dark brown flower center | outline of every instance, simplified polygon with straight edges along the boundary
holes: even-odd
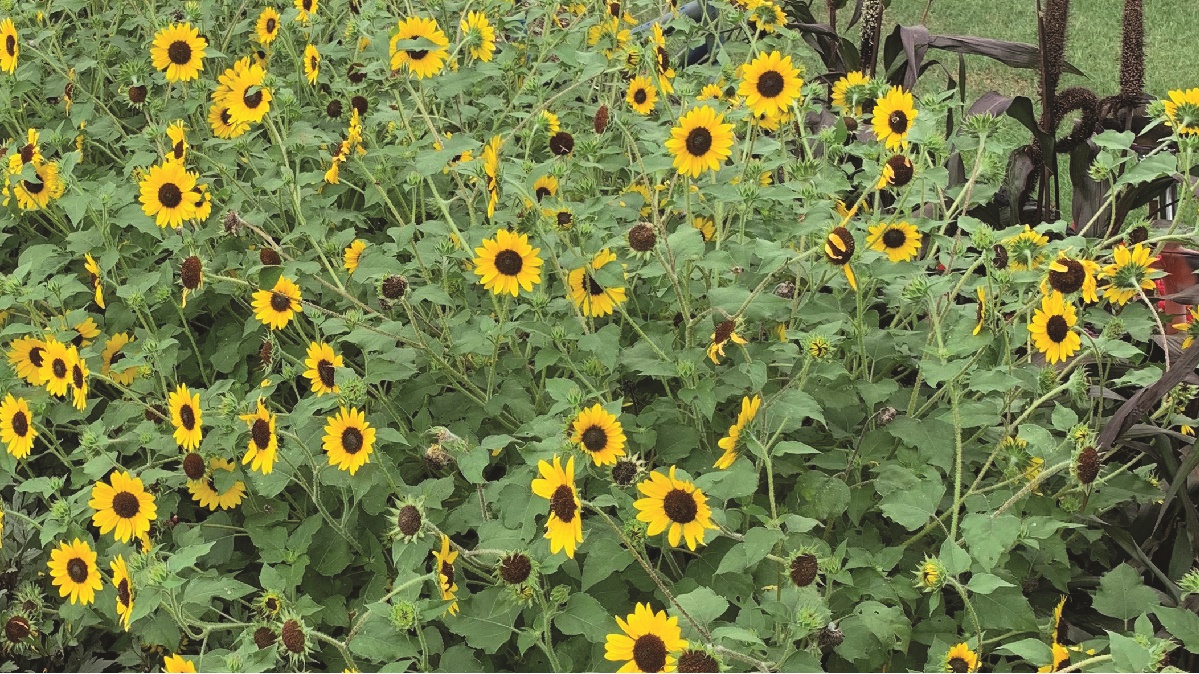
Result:
[[[310,56],[309,63],[310,70],[316,70],[318,66],[319,62],[319,57],[315,56]]]
[[[1057,271],[1051,268],[1048,275],[1049,285],[1063,294],[1069,294],[1080,290],[1086,278],[1085,268],[1078,260],[1066,258],[1058,260],[1056,264],[1066,267],[1066,271]]]
[[[667,50],[663,47],[660,46],[656,48],[656,53],[659,72],[664,74],[670,67],[670,62]]]
[[[255,643],[261,650],[269,647],[275,644],[278,637],[268,626],[261,626],[254,631],[253,638]]]
[[[719,672],[718,664],[712,656],[702,651],[688,650],[679,655],[677,663],[677,668],[679,672],[685,674],[696,673]]]
[[[717,325],[715,329],[713,339],[714,343],[719,344],[723,343],[729,339],[734,332],[736,324],[734,320],[726,320]]]
[[[440,565],[439,572],[443,579],[443,586],[452,587],[455,583],[455,573],[453,565],[444,561],[442,561]]]
[[[68,371],[66,363],[63,359],[59,358],[54,360],[52,364],[52,371],[56,379],[64,379],[66,376]]]
[[[402,507],[399,511],[397,517],[397,527],[404,536],[414,536],[420,531],[422,523],[422,518],[419,509],[415,506],[409,504]]]
[[[519,274],[523,267],[523,259],[520,254],[510,249],[500,251],[496,254],[494,262],[496,269],[502,274],[506,276],[515,276]]]
[[[303,0],[302,3],[303,9],[306,11],[312,11],[312,0]]]
[[[1046,324],[1046,335],[1055,343],[1061,344],[1066,338],[1069,332],[1069,327],[1064,317],[1060,315],[1053,315],[1048,320]]]
[[[272,292],[270,303],[271,308],[277,312],[283,312],[292,310],[292,302],[291,298],[284,294],[279,292]]]
[[[949,664],[949,671],[961,673],[970,671],[970,664],[963,658],[954,657],[949,659],[948,666]]]
[[[243,95],[243,102],[247,108],[255,109],[263,102],[263,92],[261,88],[255,87],[253,93],[250,93],[248,88]]]
[[[556,216],[556,220],[559,227],[569,227],[572,223],[573,218],[571,213],[567,211],[559,211]]]
[[[196,420],[195,417],[195,412],[190,404],[184,404],[180,407],[179,414],[180,420],[182,425],[186,430],[190,431],[194,429]]]
[[[78,584],[82,584],[88,579],[90,571],[88,564],[82,559],[77,557],[72,557],[66,564],[67,573],[72,582]]]
[[[197,256],[190,256],[184,260],[181,269],[181,282],[184,288],[190,290],[194,290],[199,286],[202,276],[202,264],[200,260]]]
[[[526,555],[519,553],[513,553],[502,559],[499,565],[499,573],[502,579],[506,582],[514,585],[522,583],[529,578],[532,568],[531,561]]]
[[[346,453],[352,455],[358,453],[363,448],[364,440],[363,434],[359,429],[351,427],[343,430],[341,438],[342,447]]]
[[[177,159],[181,159],[184,157],[185,147],[185,142],[182,140],[173,145],[172,150],[173,156]]]
[[[608,438],[606,432],[601,428],[597,426],[589,426],[582,434],[582,442],[584,446],[588,451],[595,452],[601,451],[606,447]]]
[[[182,191],[178,186],[172,183],[165,183],[159,187],[157,195],[161,205],[166,208],[176,208],[182,201]]]
[[[43,357],[44,348],[40,346],[35,346],[30,349],[28,358],[31,364],[40,368],[44,362]]]
[[[632,483],[636,476],[638,471],[638,465],[632,461],[626,460],[620,460],[612,467],[612,479],[619,485],[626,486]]]
[[[586,274],[585,277],[589,294],[592,296],[599,296],[604,294],[605,290],[590,274]]]
[[[145,101],[147,94],[147,88],[142,85],[135,85],[129,87],[127,94],[129,99],[133,103],[137,103],[139,104]]]
[[[897,110],[891,113],[888,118],[888,125],[891,131],[896,134],[905,134],[908,130],[908,118],[905,112]]]
[[[268,420],[260,417],[254,420],[251,430],[252,439],[259,450],[266,449],[270,444],[271,436],[270,424]]]
[[[543,186],[539,186],[535,191],[535,195],[538,202],[539,202],[544,198],[552,195],[551,190],[547,187]]]
[[[758,94],[764,98],[775,98],[783,91],[785,82],[782,76],[779,72],[773,70],[769,70],[760,74],[757,83],[756,87]]]
[[[635,92],[633,98],[636,104],[641,105],[645,103],[648,96],[647,91],[643,88],[638,88]]]
[[[13,415],[11,421],[11,426],[15,434],[19,437],[23,438],[27,435],[29,428],[27,415],[22,411],[16,411]]]
[[[420,50],[407,50],[406,52],[409,58],[414,61],[420,61],[427,57],[429,53],[429,50],[422,49]]]
[[[222,124],[226,126],[230,126],[232,122],[230,112],[227,108],[222,108],[220,112],[220,119]]]
[[[27,143],[20,151],[22,163],[29,163],[33,158],[37,148],[31,143]]]
[[[552,152],[557,156],[564,156],[569,154],[573,151],[574,141],[573,137],[570,133],[563,131],[559,131],[551,137],[549,145]]]
[[[275,19],[273,18],[268,18],[265,24],[265,30],[268,35],[270,35],[274,33],[277,27],[277,23]]]
[[[72,368],[72,383],[76,389],[81,389],[84,387],[85,381],[82,369],[77,363]]]
[[[907,240],[906,234],[903,230],[896,228],[887,229],[882,238],[883,245],[889,248],[894,249],[901,248],[906,244]]]
[[[31,194],[40,194],[46,185],[41,181],[36,181],[24,180],[23,183],[25,190]]]
[[[124,607],[129,608],[132,600],[130,587],[128,579],[124,578],[123,577],[117,587],[118,600]]]
[[[686,137],[685,142],[685,147],[688,153],[694,157],[704,157],[711,148],[713,140],[712,135],[710,130],[704,127],[698,127],[691,130]]]
[[[848,230],[843,227],[838,227],[831,232],[826,243],[826,255],[831,262],[835,264],[842,265],[847,264],[852,257],[855,247],[855,242]]]
[[[317,363],[316,369],[321,383],[327,388],[332,389],[335,385],[335,368],[330,361],[323,359]]]
[[[16,39],[14,35],[10,34],[6,36],[5,47],[7,54],[11,57],[15,56],[16,52]]]
[[[194,452],[190,452],[185,455],[182,465],[185,475],[192,480],[199,480],[204,476],[205,468],[204,462],[201,456]]]
[[[698,510],[698,505],[693,495],[683,490],[676,488],[667,493],[663,500],[663,509],[666,515],[674,522],[681,524],[686,524],[695,520]]]
[[[565,523],[569,523],[573,521],[575,517],[577,508],[574,491],[569,485],[560,485],[554,491],[551,498],[551,512],[560,520]]]
[[[124,519],[129,519],[137,515],[140,510],[140,502],[137,496],[127,491],[120,491],[114,495],[112,502],[112,507],[117,516]]]
[[[184,65],[190,63],[192,56],[192,48],[188,42],[179,40],[172,43],[168,48],[168,56],[171,62],[177,65]]]
[[[659,636],[652,634],[646,634],[636,639],[633,648],[633,658],[637,667],[641,672],[656,673],[664,670],[667,659],[667,651],[665,643]]]

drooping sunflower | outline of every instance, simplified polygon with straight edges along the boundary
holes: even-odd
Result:
[[[892,262],[899,262],[909,260],[916,256],[921,247],[921,234],[915,226],[905,221],[894,223],[881,223],[868,228],[868,243],[873,250],[885,253]]]
[[[787,24],[787,16],[778,4],[769,0],[750,0],[746,3],[749,15],[747,22],[751,29],[762,34],[774,33],[779,28]]]
[[[699,231],[702,237],[705,242],[710,242],[714,240],[716,236],[715,222],[712,218],[702,216],[698,216],[693,219],[691,224],[693,228]]]
[[[671,66],[670,53],[667,48],[664,31],[658,22],[654,22],[651,27],[651,41],[654,48],[654,59],[655,71],[658,77],[658,82],[664,94],[669,95],[674,93],[672,80],[676,75],[675,69]]]
[[[625,98],[632,109],[639,114],[648,115],[653,111],[657,98],[657,92],[652,82],[648,77],[639,76],[632,79],[629,83]]]
[[[246,133],[250,127],[248,123],[234,121],[230,114],[228,106],[217,101],[209,109],[208,120],[214,136],[225,140],[236,138]]]
[[[303,375],[311,381],[311,390],[318,396],[328,393],[339,393],[339,388],[336,382],[336,368],[343,366],[343,358],[333,350],[330,344],[313,342],[308,347],[304,364],[306,369]]]
[[[1109,301],[1123,305],[1140,294],[1141,289],[1155,289],[1155,284],[1150,275],[1157,271],[1152,265],[1158,258],[1150,255],[1150,248],[1138,242],[1130,251],[1126,245],[1120,244],[1113,249],[1113,263],[1103,268],[1102,275],[1108,282],[1103,297]]]
[[[712,342],[706,350],[707,357],[715,364],[719,364],[721,358],[725,357],[725,347],[730,343],[742,345],[749,343],[736,332],[737,321],[733,319],[728,319],[716,325],[715,329],[710,338]]]
[[[545,538],[549,540],[551,555],[564,550],[568,558],[573,558],[577,544],[583,541],[581,522],[581,505],[574,482],[574,456],[570,457],[565,468],[562,467],[560,457],[555,454],[552,465],[544,460],[538,462],[538,469],[541,477],[532,480],[531,489],[534,494],[550,501],[550,509],[546,527]]]
[[[51,550],[48,567],[54,585],[58,587],[60,597],[69,597],[72,604],[81,604],[85,605],[93,603],[96,591],[102,589],[102,580],[96,564],[96,553],[87,542],[75,538],[72,543],[60,542],[57,548]]]
[[[295,313],[303,310],[301,290],[295,282],[282,275],[271,290],[260,289],[253,294],[252,305],[255,311],[255,317],[272,330],[282,329],[289,323]]]
[[[369,457],[373,450],[376,432],[365,419],[365,414],[357,409],[341,407],[337,416],[327,418],[323,447],[328,455],[329,464],[346,471],[353,475],[365,464],[369,462]]]
[[[977,653],[969,648],[968,644],[963,642],[955,645],[948,651],[945,657],[944,668],[946,672],[960,674],[964,674],[976,671],[978,666],[979,658]]]
[[[173,654],[164,657],[163,671],[168,673],[181,674],[191,674],[197,672],[196,667],[193,662],[178,655]]]
[[[367,247],[366,241],[356,239],[344,250],[343,259],[343,267],[352,275],[358,267],[361,256]]]
[[[605,287],[595,280],[593,273],[608,264],[616,261],[617,256],[608,249],[604,249],[594,257],[590,266],[574,269],[568,275],[569,298],[584,316],[599,317],[612,314],[615,307],[626,302],[626,289],[622,286]]]
[[[1065,360],[1077,352],[1081,344],[1081,338],[1073,328],[1077,321],[1076,311],[1073,305],[1064,301],[1061,293],[1055,291],[1051,294],[1042,298],[1041,308],[1036,311],[1028,329],[1032,336],[1034,346],[1044,354],[1048,363],[1053,364]]]
[[[831,103],[832,107],[842,115],[858,116],[862,114],[862,106],[868,99],[870,78],[861,71],[851,71],[835,82],[832,90]]]
[[[620,456],[624,456],[626,439],[622,426],[616,416],[606,411],[599,403],[581,411],[571,423],[572,436],[570,440],[591,456],[595,465],[599,466],[615,464]]]
[[[1199,88],[1193,88],[1188,90],[1173,90],[1168,92],[1168,99],[1162,101],[1167,123],[1179,135],[1199,135]]]
[[[89,389],[88,378],[90,375],[90,371],[84,359],[78,355],[77,350],[72,364],[70,374],[73,406],[80,411],[86,410],[87,396]],[[72,349],[76,348],[72,345]]]
[[[1055,641],[1051,644],[1052,656],[1052,663],[1038,668],[1038,673],[1057,672],[1064,669],[1070,665],[1070,654],[1068,649],[1063,645]]]
[[[17,200],[17,204],[20,209],[29,211],[46,209],[52,201],[60,199],[65,190],[65,185],[59,176],[59,167],[57,162],[45,162],[33,161],[35,179],[24,179],[17,182],[13,185],[13,192]]]
[[[132,579],[125,561],[123,555],[118,555],[110,564],[113,585],[116,592],[116,611],[119,623],[123,626],[124,630],[128,632],[133,608],[133,590]]]
[[[166,131],[169,142],[169,150],[167,154],[167,161],[181,162],[185,161],[187,150],[189,146],[186,140],[186,131],[184,123],[181,119],[168,126]]]
[[[202,414],[200,406],[200,398],[198,393],[191,393],[185,384],[180,384],[177,389],[168,396],[168,404],[172,423],[175,429],[173,436],[181,448],[190,451],[196,450],[199,446],[203,437],[202,428]]]
[[[534,196],[539,203],[547,197],[551,198],[556,196],[559,188],[559,181],[554,175],[545,175],[536,179],[533,186]]]
[[[907,145],[907,138],[918,112],[915,108],[912,94],[895,85],[876,102],[873,112],[873,124],[874,132],[879,141],[884,142],[887,149],[896,152]]]
[[[458,584],[454,582],[454,560],[458,559],[458,550],[450,550],[450,537],[442,533],[441,538],[441,551],[433,550],[433,563],[437,565],[437,584],[441,591],[441,600],[451,602],[445,612],[454,615],[458,615],[458,603],[455,598],[458,591]]]
[[[976,325],[971,333],[978,336],[984,326],[986,315],[986,287],[981,285],[976,288],[976,292],[978,300],[976,307]]]
[[[788,109],[799,95],[803,82],[798,69],[793,66],[790,55],[783,57],[779,51],[767,53],[761,53],[742,69],[742,79],[738,89],[738,95],[745,97],[747,105],[754,115],[777,115]]]
[[[170,161],[163,164],[151,166],[139,184],[141,207],[146,216],[155,218],[156,224],[161,228],[182,226],[184,220],[188,220],[194,217],[199,195],[194,190],[197,179],[196,175],[186,170],[182,164]]]
[[[830,263],[843,269],[849,284],[853,290],[857,291],[856,277],[850,265],[856,246],[852,234],[844,227],[839,226],[829,233],[826,239],[825,249],[826,257]]]
[[[33,386],[42,386],[44,381],[41,377],[41,368],[44,362],[46,342],[44,340],[32,337],[21,337],[14,340],[7,355],[8,360],[17,374]]]
[[[485,14],[476,11],[472,11],[460,20],[460,31],[464,36],[465,42],[471,57],[479,61],[490,62],[496,49],[496,38],[494,29],[489,22]]]
[[[1052,630],[1050,635],[1053,643],[1064,643],[1067,629],[1067,624],[1063,621],[1064,607],[1067,600],[1067,595],[1062,595],[1054,610]]]
[[[17,65],[19,54],[19,36],[11,18],[6,18],[0,25],[0,38],[3,42],[3,49],[0,49],[0,70],[13,74]]]
[[[507,293],[514,297],[518,296],[520,288],[530,293],[535,285],[540,284],[542,260],[538,255],[541,248],[533,248],[528,242],[528,236],[503,229],[497,231],[495,239],[484,239],[481,247],[475,249],[476,256],[474,273],[480,277],[480,284],[497,295]]]
[[[1190,308],[1185,320],[1172,325],[1173,329],[1185,334],[1185,337],[1181,347],[1184,350],[1189,348],[1199,336],[1199,304]]]
[[[310,84],[316,84],[318,77],[319,79],[320,54],[316,47],[309,43],[305,48],[303,60],[303,64],[305,76]]]
[[[605,659],[625,663],[618,672],[674,672],[677,666],[676,655],[688,647],[688,642],[681,638],[681,629],[677,617],[668,617],[665,611],[654,612],[649,604],[637,603],[633,613],[623,620],[617,615],[615,619],[622,633],[607,634],[605,646]]]
[[[905,154],[895,154],[883,163],[879,180],[876,184],[876,189],[880,190],[890,187],[904,187],[910,182],[914,174],[914,167],[910,159]]]
[[[671,129],[671,138],[665,141],[665,146],[674,156],[674,166],[681,173],[695,178],[707,170],[715,171],[719,169],[721,162],[731,154],[731,149],[734,139],[732,124],[723,123],[723,116],[717,114],[712,107],[706,105],[693,109],[678,119],[678,125]]]
[[[302,23],[307,23],[316,14],[318,7],[318,0],[294,0],[294,6],[299,12],[296,20]]]
[[[246,422],[250,431],[250,437],[245,455],[242,460],[243,465],[250,464],[251,470],[258,471],[265,475],[271,474],[277,457],[278,445],[276,429],[277,423],[276,415],[265,407],[260,397],[257,402],[256,413],[239,416],[242,420]]]
[[[72,344],[70,348],[66,345],[53,338],[48,338],[45,343],[45,348],[43,352],[43,363],[39,372],[39,377],[50,394],[59,397],[64,397],[72,380],[72,367],[78,355]]]
[[[482,154],[482,161],[485,177],[488,196],[487,215],[489,219],[493,217],[498,204],[499,192],[499,150],[502,144],[502,137],[495,134],[484,147]]]
[[[665,531],[671,546],[678,546],[681,538],[685,541],[689,549],[695,551],[697,544],[702,544],[705,530],[718,528],[711,522],[711,512],[705,495],[693,483],[675,478],[676,466],[671,466],[668,476],[656,471],[652,472],[648,479],[638,484],[638,490],[646,497],[635,501],[634,506],[638,510],[637,519],[648,524],[647,535],[655,536]]]
[[[1008,253],[1008,266],[1013,270],[1018,271],[1036,269],[1043,263],[1043,247],[1048,244],[1048,237],[1035,231],[1026,224],[1024,230],[1018,234],[1002,242]]]
[[[101,374],[112,379],[120,385],[127,386],[137,377],[138,367],[131,367],[118,371],[112,368],[126,356],[122,349],[133,340],[127,333],[121,332],[109,337],[101,354],[102,362]]]
[[[224,459],[215,457],[210,459],[208,469],[201,479],[189,481],[188,488],[192,497],[200,506],[214,511],[220,509],[230,509],[239,505],[245,496],[245,483],[240,480],[232,481],[223,492],[219,490],[216,476],[217,470],[232,473],[235,467],[234,462]]]
[[[252,63],[249,57],[243,57],[220,76],[219,83],[224,89],[224,95],[216,101],[227,108],[230,120],[234,123],[258,123],[269,112],[272,95],[271,91],[263,85],[266,75],[265,69],[257,63]]]
[[[256,37],[258,42],[265,47],[275,40],[280,31],[280,16],[277,10],[273,7],[267,7],[260,13],[255,26]]]
[[[112,532],[117,541],[128,542],[137,536],[147,533],[156,516],[156,506],[153,496],[145,490],[141,479],[133,477],[130,473],[117,471],[110,476],[110,483],[98,482],[93,487],[88,505],[96,511],[92,518],[92,522],[100,531],[101,535]]]
[[[390,67],[393,72],[405,67],[420,80],[437,75],[443,68],[449,54],[447,48],[449,41],[433,18],[409,17],[399,22],[396,34],[392,36],[390,43]],[[433,48],[402,49],[396,48],[400,41],[421,40],[432,44]]]
[[[101,310],[105,308],[101,275],[100,269],[97,262],[90,253],[85,253],[85,270],[89,273],[91,283],[94,288],[94,298],[97,305]]]
[[[176,23],[160,30],[155,36],[150,50],[153,66],[164,73],[169,83],[197,79],[203,68],[203,60],[208,42],[199,35],[199,31],[188,23]]]
[[[88,316],[73,326],[76,336],[71,340],[71,344],[80,348],[88,346],[91,342],[101,334],[100,328],[90,316]]]
[[[748,397],[743,397],[739,414],[734,424],[730,427],[727,435],[718,441],[718,447],[725,451],[715,463],[714,467],[721,470],[729,468],[735,461],[739,454],[738,447],[741,433],[751,423],[758,413],[762,400],[760,395],[755,395],[752,399]]]
[[[37,431],[33,428],[32,417],[26,401],[22,398],[16,398],[9,392],[0,405],[0,441],[5,442],[8,453],[18,459],[27,457],[31,450],[34,438],[38,435]]]

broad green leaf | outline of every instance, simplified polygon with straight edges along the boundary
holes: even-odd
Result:
[[[1102,576],[1093,603],[1093,608],[1104,615],[1123,620],[1130,620],[1145,612],[1152,611],[1160,604],[1157,593],[1144,585],[1140,575],[1129,564],[1122,564]]]

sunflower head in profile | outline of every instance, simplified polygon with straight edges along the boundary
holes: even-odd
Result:
[[[638,484],[637,488],[644,497],[633,504],[638,511],[637,519],[648,524],[647,533],[650,537],[665,532],[671,546],[678,546],[681,540],[685,540],[688,548],[693,551],[703,542],[705,530],[718,528],[711,522],[711,510],[702,491],[690,482],[675,478],[676,467],[671,466],[668,476],[654,470],[648,479]]]
[[[85,269],[89,275],[91,284],[94,289],[94,298],[97,305],[100,309],[105,309],[101,271],[97,262],[90,253],[85,253]]]
[[[731,466],[739,455],[738,449],[740,442],[740,436],[744,430],[753,420],[759,411],[762,400],[760,394],[753,397],[743,397],[739,414],[736,420],[730,427],[727,435],[718,441],[718,447],[725,451],[720,458],[715,462],[714,467],[721,470],[725,470]]]
[[[440,73],[449,55],[447,48],[449,41],[445,34],[440,29],[434,18],[408,17],[399,22],[397,31],[390,40],[390,69],[396,71],[405,68],[419,79],[424,79]]]
[[[631,108],[640,115],[649,115],[655,107],[657,99],[657,91],[649,77],[637,76],[632,79],[628,86],[625,99]]]
[[[193,219],[200,196],[194,190],[198,176],[186,170],[182,164],[174,161],[167,161],[166,163],[152,166],[139,183],[140,199],[145,216],[154,218],[157,225],[162,228],[182,226],[183,221]]]
[[[60,597],[69,597],[71,603],[87,605],[94,602],[95,592],[102,588],[102,579],[96,564],[96,553],[87,542],[76,538],[70,543],[60,542],[57,548],[51,550],[48,568],[54,584],[58,588]]]
[[[252,304],[257,319],[272,330],[277,330],[286,327],[296,313],[303,310],[301,290],[295,282],[282,275],[271,290],[262,289],[257,291],[253,294]]]
[[[151,59],[154,67],[163,72],[169,82],[187,81],[198,78],[203,68],[203,60],[208,43],[199,33],[196,28],[186,23],[176,23],[162,29],[155,35],[151,48]]]
[[[596,466],[615,464],[620,456],[624,456],[626,439],[622,426],[616,416],[607,411],[598,403],[591,407],[583,410],[577,415],[570,425],[571,441],[591,457]]]
[[[168,397],[168,404],[172,423],[175,429],[174,437],[181,448],[191,451],[198,448],[202,439],[202,419],[199,394],[190,392],[186,384],[181,384]]]
[[[853,290],[857,290],[856,279],[850,265],[856,246],[853,236],[844,226],[838,226],[827,235],[825,246],[826,259],[835,266],[839,266],[844,270],[849,284]]]
[[[831,105],[841,115],[857,117],[862,114],[863,106],[870,98],[870,78],[861,71],[851,71],[835,82],[832,90]]]
[[[322,445],[328,456],[329,464],[354,475],[364,464],[368,463],[376,436],[376,430],[366,421],[364,412],[356,409],[341,407],[337,415],[328,418]]]
[[[255,27],[256,39],[263,47],[268,46],[275,40],[279,33],[280,29],[280,16],[277,10],[273,7],[266,7],[260,14],[256,22]]]
[[[449,537],[443,534],[441,538],[441,549],[433,551],[434,562],[439,582],[439,586],[443,601],[451,602],[445,611],[452,615],[456,615],[458,611],[458,605],[456,599],[457,584],[455,570],[453,565],[458,556],[458,552],[451,549]]]
[[[12,341],[7,357],[9,362],[13,367],[17,375],[24,379],[33,386],[40,386],[44,384],[40,374],[44,359],[46,344],[44,340],[32,337],[20,337]]]
[[[1081,344],[1081,339],[1077,331],[1073,329],[1077,321],[1077,314],[1074,306],[1063,299],[1061,293],[1055,291],[1051,294],[1042,298],[1041,308],[1037,309],[1028,327],[1034,346],[1044,354],[1047,362],[1051,364],[1064,361],[1077,352]]]
[[[18,459],[27,457],[31,450],[34,438],[39,434],[34,428],[31,414],[26,401],[22,398],[17,398],[8,392],[0,406],[0,441],[4,442],[8,453]]]
[[[1038,233],[1026,224],[1024,230],[1002,242],[1007,254],[1008,267],[1015,271],[1029,270],[1038,268],[1043,262],[1043,247],[1049,243],[1048,236]]]
[[[573,558],[577,544],[583,541],[581,522],[581,505],[574,482],[574,456],[569,458],[566,466],[562,467],[560,457],[554,456],[552,465],[544,460],[538,462],[539,477],[533,480],[531,486],[532,492],[537,496],[549,500],[550,505],[545,538],[549,540],[551,555],[564,550],[568,558]]]
[[[539,256],[540,248],[533,248],[528,242],[528,236],[502,229],[497,232],[495,239],[484,239],[481,247],[475,249],[474,273],[480,277],[480,284],[497,295],[508,294],[516,298],[521,288],[530,293],[535,285],[540,284],[542,260]]]
[[[871,249],[885,253],[892,262],[898,262],[910,260],[916,256],[921,248],[921,234],[915,226],[905,221],[894,223],[882,223],[872,226],[868,230],[868,243]]]
[[[33,161],[34,174],[31,178],[18,180],[13,186],[13,192],[16,197],[18,207],[22,210],[30,211],[46,209],[52,201],[60,199],[66,189],[59,173],[59,166],[57,162]]]
[[[738,323],[737,319],[731,318],[717,324],[710,338],[712,342],[705,352],[708,357],[714,364],[719,364],[725,355],[725,347],[730,343],[744,345],[749,343],[737,333]]]
[[[898,151],[906,146],[908,135],[918,114],[914,106],[914,100],[911,93],[898,86],[894,86],[877,101],[873,110],[873,124],[874,132],[879,141],[883,142],[889,151]]]
[[[744,97],[751,112],[756,115],[777,115],[787,110],[799,95],[803,82],[800,76],[800,70],[793,66],[790,56],[782,56],[779,51],[762,53],[742,68],[742,79],[738,89],[738,95]]]
[[[123,555],[118,555],[110,564],[113,585],[116,592],[116,609],[118,620],[125,630],[128,631],[133,608],[133,591],[132,578],[125,561]]]
[[[1122,243],[1113,249],[1113,263],[1103,268],[1102,275],[1108,282],[1103,297],[1122,306],[1145,290],[1151,290],[1155,288],[1153,276],[1158,270],[1151,265],[1159,259],[1150,255],[1150,248],[1139,242],[1130,249]]]
[[[303,64],[305,76],[308,82],[315,85],[319,76],[319,69],[321,58],[319,51],[314,45],[308,44],[305,48],[303,58]]]
[[[318,0],[294,0],[294,5],[298,12],[296,20],[302,23],[308,23],[315,15],[318,8]]]
[[[222,95],[216,98],[216,102],[224,106],[227,110],[232,123],[250,124],[260,122],[270,110],[270,104],[273,99],[271,90],[264,86],[266,72],[262,65],[251,62],[250,57],[243,57],[220,76],[218,90]]]
[[[945,583],[947,571],[943,565],[937,558],[926,556],[924,560],[920,563],[915,571],[916,578],[915,587],[925,592],[931,592],[935,590],[939,590]]]
[[[693,218],[691,225],[695,229],[700,233],[705,242],[712,242],[716,237],[716,230],[714,221],[712,218],[704,216],[697,216]]]
[[[1179,136],[1192,135],[1199,136],[1199,88],[1194,88],[1187,90],[1173,90],[1168,92],[1168,98],[1162,101],[1166,122]]]
[[[471,11],[460,20],[460,32],[464,37],[465,45],[471,57],[477,61],[490,62],[496,49],[496,40],[495,31],[484,13],[476,11]]]
[[[734,140],[733,125],[724,123],[722,115],[717,114],[712,107],[705,105],[691,110],[680,117],[676,126],[671,129],[670,138],[665,141],[665,146],[674,156],[674,166],[680,173],[694,178],[698,177],[705,171],[717,171],[724,160],[731,154],[731,148]]]
[[[649,604],[637,603],[633,613],[623,620],[618,616],[614,617],[622,633],[608,634],[605,645],[605,659],[625,663],[618,671],[651,673],[676,671],[676,655],[688,647],[688,642],[681,638],[681,629],[677,617],[668,617],[665,611],[654,612]]]
[[[1190,348],[1199,335],[1199,304],[1190,308],[1183,321],[1172,325],[1173,329],[1185,335],[1181,348],[1184,350]]]
[[[536,179],[533,186],[534,196],[539,204],[543,199],[555,197],[559,189],[559,181],[554,175],[545,175]]]
[[[329,344],[312,342],[308,347],[304,364],[306,369],[303,375],[311,381],[311,389],[318,397],[327,393],[338,393],[340,389],[336,383],[336,369],[343,366],[343,358],[335,352]]]
[[[101,355],[102,362],[101,374],[112,379],[122,386],[129,386],[137,376],[138,368],[133,366],[120,370],[115,368],[127,355],[123,349],[127,345],[134,340],[128,333],[122,332],[111,335],[107,340]]]
[[[971,334],[978,335],[984,326],[987,313],[986,306],[986,290],[985,286],[981,285],[976,288],[977,299],[976,312],[976,324]]]
[[[239,417],[249,426],[250,436],[246,452],[242,460],[242,465],[249,464],[251,470],[257,471],[265,475],[272,473],[274,464],[277,457],[278,445],[276,428],[277,424],[276,415],[268,410],[260,397],[257,401],[256,411],[252,414],[243,415]]]
[[[1052,663],[1038,668],[1038,673],[1058,672],[1064,669],[1070,665],[1070,652],[1065,646],[1055,641],[1051,644],[1052,656]]]
[[[968,644],[963,642],[955,645],[946,653],[944,664],[944,670],[949,673],[964,674],[977,671],[979,661],[979,657],[977,653],[969,648]]]
[[[622,286],[605,286],[596,280],[595,273],[607,265],[616,261],[616,255],[608,249],[604,249],[595,256],[589,266],[572,270],[568,276],[569,298],[584,316],[599,317],[612,314],[615,308],[626,301],[626,289]]]
[[[14,24],[11,18],[6,18],[0,24],[0,39],[3,43],[0,47],[0,70],[13,75],[17,64],[19,55],[19,37]]]
[[[208,120],[214,136],[223,139],[233,139],[245,134],[250,128],[249,124],[244,122],[235,122],[230,114],[228,106],[219,101],[209,107]]]
[[[90,375],[90,371],[85,360],[77,354],[76,355],[70,369],[70,384],[73,395],[72,400],[73,406],[80,411],[84,411],[86,408],[89,389],[88,379]]]
[[[164,657],[163,671],[169,673],[181,674],[196,673],[196,668],[194,662],[178,655],[173,654]]]
[[[244,498],[246,490],[244,482],[240,480],[235,480],[231,477],[235,467],[234,462],[218,457],[214,457],[209,460],[208,469],[200,479],[188,481],[188,489],[192,497],[199,505],[212,511],[230,509],[239,505]]]
[[[343,252],[343,266],[351,276],[357,270],[361,257],[367,246],[366,242],[356,238]]]
[[[78,357],[77,350],[73,344],[69,346],[53,338],[47,338],[42,356],[42,363],[39,373],[39,377],[50,394],[59,397],[64,397],[72,381],[72,368]]]

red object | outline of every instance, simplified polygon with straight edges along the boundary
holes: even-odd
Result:
[[[1168,274],[1157,280],[1159,294],[1165,297],[1197,284],[1195,272],[1189,259],[1199,255],[1199,252],[1183,248],[1176,244],[1169,244],[1161,251],[1157,266]],[[1177,317],[1183,317],[1187,315],[1187,307],[1172,301],[1164,300],[1158,303],[1163,311],[1169,315]],[[1168,332],[1176,332],[1168,325],[1177,321],[1170,321],[1166,323]]]

